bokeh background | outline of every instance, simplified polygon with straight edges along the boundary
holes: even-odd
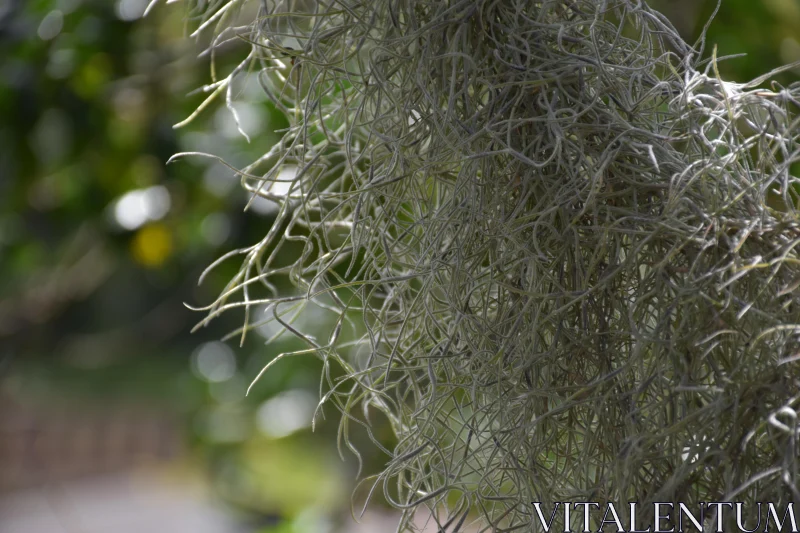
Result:
[[[286,121],[262,96],[257,84],[242,84],[235,105],[251,143],[242,137],[225,105],[209,107],[185,128],[173,129],[208,96],[195,90],[210,80],[203,40],[190,39],[191,28],[183,2],[161,5],[142,20],[147,0],[0,0],[0,533],[189,532],[193,533],[394,531],[392,513],[377,501],[359,525],[349,518],[358,462],[347,450],[341,459],[336,447],[337,416],[331,408],[312,434],[309,423],[319,395],[319,362],[295,357],[278,365],[245,397],[245,390],[260,369],[280,352],[298,348],[291,339],[266,344],[269,328],[251,334],[244,343],[219,340],[242,323],[233,312],[192,333],[202,315],[183,305],[207,306],[239,267],[236,258],[224,263],[198,285],[201,271],[224,252],[251,244],[265,235],[275,217],[275,205],[265,201],[250,205],[233,172],[212,159],[189,158],[166,166],[169,156],[180,151],[210,151],[242,166],[270,148]],[[719,56],[747,53],[746,57],[722,62],[719,69],[728,80],[744,81],[785,63],[800,61],[800,0],[726,0],[709,32],[707,54],[716,43]],[[664,0],[656,3],[690,42],[697,37],[717,0]],[[374,471],[386,460],[364,441],[365,471]],[[218,55],[221,67],[238,59],[242,50],[230,45]],[[800,69],[776,77],[782,84],[797,80]],[[304,317],[307,329],[327,319],[325,315]]]

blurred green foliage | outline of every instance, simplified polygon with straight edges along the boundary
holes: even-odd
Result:
[[[241,84],[237,105],[249,143],[239,133],[225,105],[209,107],[188,127],[176,131],[172,126],[187,117],[207,95],[194,91],[209,81],[207,57],[200,57],[204,44],[187,38],[186,13],[180,5],[162,5],[140,21],[146,0],[5,0],[0,6],[0,277],[0,395],[38,404],[74,402],[106,408],[117,403],[134,402],[181,413],[189,437],[206,460],[224,498],[252,511],[295,519],[309,509],[329,513],[348,507],[355,460],[343,465],[335,456],[335,416],[320,425],[325,436],[309,437],[307,428],[283,438],[263,420],[280,390],[302,391],[317,399],[320,362],[296,357],[277,365],[245,399],[244,390],[263,365],[280,352],[300,347],[287,340],[264,347],[264,338],[252,335],[241,350],[215,342],[240,324],[241,315],[230,313],[192,336],[189,329],[202,317],[181,304],[204,305],[211,301],[240,266],[235,258],[221,265],[198,289],[197,281],[203,268],[224,252],[259,241],[273,221],[269,203],[257,203],[251,211],[242,210],[248,199],[232,172],[212,159],[188,158],[166,167],[167,158],[178,151],[210,151],[237,166],[253,160],[279,138],[273,132],[287,124],[277,111],[265,103],[256,84]],[[707,56],[716,42],[719,56],[748,52],[748,57],[722,62],[721,73],[729,79],[743,81],[785,63],[800,60],[800,3],[796,0],[726,0],[708,34]],[[709,0],[656,1],[687,39],[695,39],[717,2]],[[234,44],[218,57],[222,69],[240,57]],[[778,76],[783,83],[797,78],[797,70]],[[290,521],[270,531],[296,531]]]
[[[747,56],[720,62],[720,74],[728,81],[744,82],[783,65],[800,61],[800,3],[796,0],[723,0],[708,31],[704,56],[709,57],[716,44],[719,58],[740,53]],[[694,43],[699,37],[704,26],[717,7],[717,0],[657,0],[650,3],[668,17],[688,42]],[[774,77],[782,84],[797,80],[800,68]]]
[[[206,96],[195,90],[209,80],[207,59],[197,59],[204,45],[186,37],[186,13],[181,6],[162,6],[144,20],[138,20],[147,2],[136,0],[11,0],[0,7],[0,244],[0,397],[47,410],[51,404],[105,412],[129,404],[177,413],[184,422],[187,438],[205,462],[223,498],[255,513],[291,518],[307,508],[346,509],[353,475],[335,456],[335,424],[321,424],[331,438],[308,439],[309,409],[295,413],[305,419],[297,427],[265,429],[260,409],[281,390],[301,391],[316,402],[320,362],[296,357],[278,366],[246,399],[243,391],[265,363],[280,352],[299,347],[291,341],[278,341],[265,348],[263,337],[253,334],[241,349],[217,341],[240,324],[241,315],[231,313],[192,335],[189,330],[204,316],[183,306],[210,303],[240,266],[235,258],[223,264],[198,287],[201,271],[224,252],[259,240],[273,220],[273,207],[265,201],[244,212],[248,200],[232,171],[210,159],[188,158],[167,166],[168,157],[179,151],[212,151],[237,166],[268,149],[278,139],[273,132],[287,123],[250,85],[241,86],[242,127],[253,137],[249,144],[239,133],[227,109],[209,108],[191,125],[176,131],[172,126],[186,118]],[[221,69],[230,58],[219,55]]]

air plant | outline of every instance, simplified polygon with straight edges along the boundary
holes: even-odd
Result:
[[[324,363],[321,403],[341,410],[340,444],[352,447],[350,435],[382,412],[398,439],[384,470],[365,480],[403,513],[399,530],[414,530],[414,512],[425,508],[441,530],[462,531],[470,521],[488,530],[525,529],[535,520],[530,502],[582,501],[605,502],[798,501],[798,404],[800,400],[800,237],[798,184],[800,84],[764,86],[776,71],[744,84],[724,82],[703,37],[693,45],[684,41],[665,17],[638,0],[193,0],[191,14],[199,30],[214,32],[210,52],[230,41],[245,43],[247,56],[223,78],[217,78],[206,88],[231,106],[234,79],[252,74],[290,122],[277,145],[237,173],[248,192],[278,202],[278,215],[262,241],[221,258],[241,257],[242,269],[208,310],[204,323],[231,309],[245,310],[241,336],[259,324],[258,308],[269,305],[269,319],[306,343],[305,350],[278,355],[264,370],[288,357],[319,357]],[[294,328],[291,318],[308,306],[320,306],[334,317],[335,327],[320,338]],[[271,186],[288,167],[294,174],[290,191],[278,195]],[[274,280],[289,279],[299,292],[281,295]]]

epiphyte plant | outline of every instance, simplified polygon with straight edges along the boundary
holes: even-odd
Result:
[[[236,79],[255,75],[268,98],[289,120],[280,142],[246,167],[235,169],[247,191],[278,203],[277,216],[262,241],[221,258],[242,257],[242,270],[207,310],[203,323],[232,308],[245,310],[241,336],[260,323],[254,309],[269,305],[269,319],[307,344],[304,350],[275,357],[316,356],[324,362],[322,401],[341,410],[341,443],[351,447],[350,432],[383,413],[398,439],[384,470],[367,480],[403,513],[399,530],[414,530],[414,513],[424,508],[442,531],[461,531],[471,522],[485,530],[515,530],[533,523],[532,502],[798,501],[798,402],[800,398],[800,276],[797,161],[800,84],[767,83],[776,71],[747,83],[728,83],[719,76],[715,49],[685,42],[665,17],[638,0],[192,0],[188,11],[199,32],[212,32],[210,52],[235,41],[247,49],[240,63],[223,75],[214,70],[208,101],[225,96],[231,111]],[[332,331],[315,337],[293,326],[293,317],[313,305],[334,316]],[[273,282],[287,278],[299,291],[282,295]],[[290,190],[278,193],[273,184],[291,170]]]

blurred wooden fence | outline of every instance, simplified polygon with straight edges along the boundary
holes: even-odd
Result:
[[[177,458],[183,453],[183,437],[176,418],[157,411],[134,407],[82,410],[73,406],[32,407],[0,397],[0,493],[48,483],[66,481],[87,476],[121,471]]]

